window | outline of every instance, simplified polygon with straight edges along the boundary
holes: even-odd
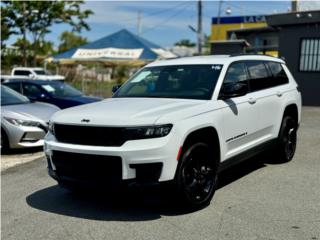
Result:
[[[28,76],[32,73],[30,71],[22,70],[15,70],[14,73],[14,75],[23,76]]]
[[[271,72],[273,76],[272,81],[272,85],[275,86],[276,86],[288,83],[289,81],[287,76],[281,64],[280,63],[272,62],[268,62],[267,65],[268,65]]]
[[[21,93],[21,86],[19,82],[15,83],[5,83],[5,85],[18,92]]]
[[[300,49],[300,58],[299,71],[310,72],[320,72],[320,38],[304,38],[306,39],[302,39]]]
[[[223,66],[219,64],[212,64],[210,65],[178,65],[166,66],[148,67],[143,69],[136,74],[121,87],[113,97],[113,98],[124,97],[169,98],[177,98],[192,99],[207,100],[211,99],[213,90],[215,86]]]
[[[229,68],[226,74],[226,76],[223,84],[234,83],[238,82],[245,81],[248,79],[244,63],[233,63]]]
[[[27,83],[23,84],[23,89],[24,95],[32,98],[36,98],[41,96],[42,92],[42,91],[38,86],[31,84],[25,84]]]
[[[252,91],[256,91],[272,87],[272,77],[271,73],[268,72],[264,62],[260,61],[249,61],[251,62],[246,62],[246,63],[250,77],[250,90]]]

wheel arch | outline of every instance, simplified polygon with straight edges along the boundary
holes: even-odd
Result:
[[[214,127],[210,126],[206,126],[208,127],[204,127],[194,130],[187,135],[183,143],[182,148],[183,152],[187,149],[190,144],[198,141],[202,141],[209,144],[209,146],[213,148],[214,149],[213,154],[214,152],[214,159],[218,167],[219,164],[221,160],[221,149],[219,137],[217,130]]]
[[[283,117],[288,116],[290,116],[294,118],[295,120],[296,125],[298,125],[299,121],[299,116],[298,107],[297,105],[293,103],[294,104],[290,104],[286,106],[284,110]]]

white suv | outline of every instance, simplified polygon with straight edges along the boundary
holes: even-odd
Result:
[[[301,106],[301,96],[297,85],[282,59],[260,55],[250,55],[228,56],[216,56],[194,57],[160,61],[145,66],[116,91],[112,98],[96,103],[76,107],[58,112],[51,119],[49,132],[46,136],[44,149],[48,160],[49,173],[60,185],[68,188],[87,185],[101,186],[105,188],[122,183],[132,183],[145,184],[167,182],[173,182],[179,196],[184,202],[192,206],[202,206],[210,202],[215,190],[217,173],[225,167],[250,157],[273,145],[279,160],[288,161],[292,159],[296,148],[296,135],[300,120]]]

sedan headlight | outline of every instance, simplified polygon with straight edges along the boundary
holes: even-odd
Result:
[[[4,117],[4,119],[8,121],[10,123],[17,126],[24,126],[35,127],[39,127],[41,124],[39,122],[28,120],[15,119],[15,118]]]
[[[151,138],[155,138],[167,136],[170,132],[172,128],[173,125],[171,124],[167,124],[165,125],[153,126],[141,127],[125,128],[124,131],[125,139],[128,140],[134,140]]]

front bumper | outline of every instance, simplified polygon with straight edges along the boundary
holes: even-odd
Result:
[[[14,149],[19,148],[38,147],[43,146],[44,142],[44,138],[46,134],[46,130],[44,126],[42,130],[42,128],[36,127],[20,126],[16,126],[11,124],[7,124],[3,127],[5,127],[9,142],[9,144],[10,148]]]
[[[122,181],[131,180],[137,182],[150,183],[168,181],[174,179],[178,161],[176,159],[181,144],[178,142],[176,137],[172,137],[172,133],[165,137],[159,138],[128,141],[119,147],[90,146],[64,143],[58,142],[52,134],[48,133],[45,138],[44,150],[48,160],[49,174],[57,180],[83,181],[87,181],[111,182],[115,179],[109,179],[115,173],[116,176],[119,171],[119,176],[115,177],[116,181]],[[73,167],[74,172],[64,174],[60,171],[70,167],[62,166],[67,162]],[[82,172],[85,176],[76,176]],[[92,166],[95,163],[95,167]]]

